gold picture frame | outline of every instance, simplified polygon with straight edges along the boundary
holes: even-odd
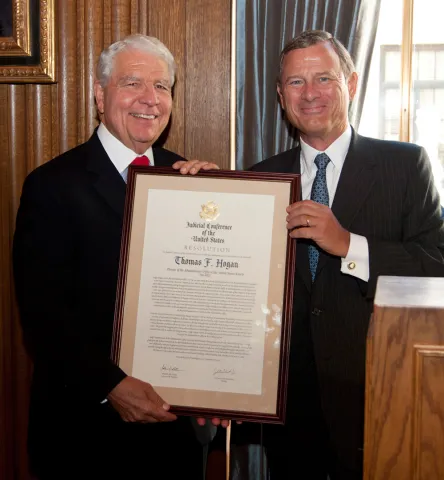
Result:
[[[30,0],[14,0],[11,2],[12,10],[12,29],[11,36],[6,36],[0,37],[0,57],[9,56],[31,56],[30,29]]]
[[[0,83],[55,83],[55,38],[54,25],[55,15],[54,0],[40,0],[36,2],[29,0],[5,0],[11,2],[7,5],[12,12],[12,27],[10,35],[0,37]]]

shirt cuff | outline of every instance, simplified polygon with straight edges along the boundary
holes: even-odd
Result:
[[[341,272],[350,275],[357,277],[366,282],[369,280],[369,257],[368,242],[366,237],[351,233],[350,234],[350,243],[348,252],[346,257],[341,259]]]

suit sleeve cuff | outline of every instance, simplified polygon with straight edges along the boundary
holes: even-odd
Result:
[[[365,237],[351,233],[350,236],[350,243],[348,252],[346,257],[341,259],[341,271],[342,273],[354,276],[366,282],[369,280],[369,255],[368,242]]]

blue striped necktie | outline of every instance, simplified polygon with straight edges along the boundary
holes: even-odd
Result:
[[[317,167],[317,172],[312,187],[310,199],[318,203],[329,206],[329,196],[326,178],[326,169],[330,159],[325,153],[320,153],[315,158],[314,162]],[[314,282],[319,256],[319,247],[313,242],[308,248],[309,263],[312,279]]]

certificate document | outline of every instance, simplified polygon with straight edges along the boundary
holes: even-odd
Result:
[[[194,176],[176,174],[168,169],[131,167],[130,171],[124,225],[118,293],[113,339],[113,358],[126,373],[151,384],[163,399],[171,404],[177,413],[221,415],[260,421],[283,422],[288,363],[292,290],[294,270],[294,244],[289,237],[286,227],[286,208],[298,195],[299,177],[295,175],[280,175],[239,172],[212,172]]]
[[[141,280],[133,364],[133,375],[160,386],[254,394],[261,394],[266,312],[268,291],[274,199],[272,195],[231,194],[216,192],[196,192],[152,189],[149,193],[142,261],[143,276]]]

